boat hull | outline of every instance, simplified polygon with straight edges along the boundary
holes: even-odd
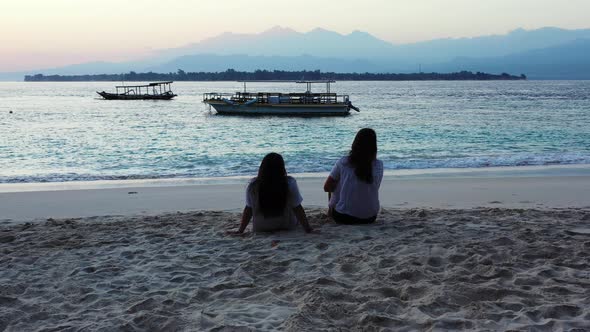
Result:
[[[177,96],[176,94],[167,94],[157,95],[143,94],[139,95],[129,94],[120,94],[108,93],[103,91],[101,92],[97,92],[102,98],[109,100],[169,100]]]
[[[204,102],[208,104],[216,110],[218,114],[237,115],[273,115],[296,116],[344,116],[349,115],[350,111],[348,105],[342,104],[322,104],[308,105],[280,104],[257,104],[257,103],[248,105],[240,104],[236,104],[232,105],[225,102],[209,101]]]

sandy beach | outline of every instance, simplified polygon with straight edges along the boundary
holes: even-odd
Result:
[[[514,329],[563,330],[590,328],[590,235],[575,232],[590,228],[590,211],[573,209],[545,211],[514,209],[483,208],[467,210],[406,209],[383,211],[376,225],[342,227],[329,222],[326,215],[317,209],[309,211],[311,222],[322,234],[305,235],[302,231],[267,235],[249,234],[238,238],[225,236],[225,230],[235,228],[238,215],[225,212],[196,212],[144,217],[109,217],[58,220],[1,228],[0,330],[11,331],[143,330],[184,331],[215,330],[239,331],[370,330],[501,330]]]
[[[225,231],[237,228],[244,184],[236,183],[161,187],[151,186],[93,189],[8,192],[0,193],[0,331],[257,331],[500,330],[590,331],[590,177],[585,174],[567,176],[531,174],[499,175],[388,177],[381,192],[383,209],[376,224],[365,226],[339,226],[330,221],[321,207],[326,197],[320,190],[311,190],[322,180],[312,177],[299,179],[311,224],[321,233],[308,235],[301,231],[231,237]]]
[[[49,218],[71,218],[105,216],[128,216],[209,210],[232,212],[241,212],[244,206],[245,197],[244,193],[249,177],[231,178],[189,179],[172,179],[137,181],[95,181],[85,182],[0,184],[0,223],[23,222],[34,220],[44,221]],[[477,169],[454,169],[411,171],[397,171],[386,173],[380,191],[381,206],[388,208],[445,208],[462,209],[479,207],[528,208],[542,209],[559,208],[590,208],[590,167],[583,165],[549,167],[512,167]],[[300,187],[305,207],[326,207],[327,196],[323,189],[323,183],[328,174],[317,173],[311,174],[294,175]]]
[[[0,285],[0,332],[368,332],[525,331],[590,332],[590,0],[389,1],[385,0],[341,1],[198,0],[146,1],[0,0]]]

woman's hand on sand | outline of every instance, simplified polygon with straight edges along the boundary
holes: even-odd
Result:
[[[306,234],[321,234],[321,231],[318,229],[312,229],[308,231],[306,231]]]

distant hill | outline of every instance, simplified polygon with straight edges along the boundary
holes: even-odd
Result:
[[[489,57],[479,58],[459,57],[448,63],[444,64],[431,66],[433,70],[449,71],[464,70],[477,70],[493,72],[497,72],[526,73],[530,79],[590,79],[590,39],[579,39],[565,44],[551,47],[527,51],[500,57]]]
[[[484,58],[502,56],[555,46],[565,44],[580,39],[590,39],[590,29],[570,30],[548,27],[535,30],[531,30],[517,29],[505,35],[496,35],[468,38],[441,39],[411,44],[399,45],[396,49],[397,55],[403,58],[411,58],[417,61],[428,63],[432,63],[448,61],[458,57],[465,57]]]
[[[296,56],[309,55],[318,57],[355,58],[370,58],[392,52],[394,47],[391,43],[381,40],[365,32],[355,31],[346,35],[324,29],[318,28],[306,33],[297,32],[291,29],[278,26],[258,34],[239,34],[227,32],[212,38],[206,39],[202,41],[179,48],[158,51],[158,57],[170,59],[178,56],[204,54],[231,55],[241,54],[252,56]]]
[[[535,30],[517,29],[506,34],[466,38],[441,39],[409,44],[393,44],[361,31],[343,34],[319,28],[303,33],[287,28],[275,27],[258,34],[246,34],[226,33],[192,44],[177,48],[156,51],[154,56],[140,61],[113,63],[104,62],[86,63],[56,68],[5,74],[4,77],[11,77],[37,74],[56,75],[113,74],[132,71],[141,72],[175,72],[179,69],[187,71],[223,71],[229,68],[247,71],[258,69],[275,70],[316,70],[340,72],[409,73],[418,71],[421,66],[422,71],[455,72],[464,70],[473,71],[523,73],[532,79],[589,79],[588,68],[590,61],[586,44],[590,37],[590,29],[570,30],[549,27]]]
[[[258,34],[244,34],[226,33],[180,48],[158,51],[159,55],[175,56],[205,54],[230,55],[240,54],[252,56],[296,56],[307,55],[321,57],[377,59],[388,59],[433,62],[450,60],[458,56],[473,57],[485,57],[500,56],[567,43],[577,39],[590,38],[590,29],[570,30],[549,27],[533,30],[517,29],[503,35],[494,35],[469,38],[451,38],[396,45],[379,39],[366,32],[356,31],[346,35],[319,28],[306,33],[301,33],[287,28],[275,27]]]

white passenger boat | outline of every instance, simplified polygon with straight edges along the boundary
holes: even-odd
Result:
[[[249,115],[278,115],[301,116],[339,116],[348,115],[351,109],[359,111],[357,107],[353,106],[348,95],[339,95],[330,92],[330,84],[336,82],[332,80],[300,81],[275,81],[240,81],[244,86],[244,91],[233,93],[205,93],[203,96],[203,102],[214,108],[220,114]],[[293,83],[306,84],[307,90],[303,93],[287,93],[261,92],[251,93],[246,91],[246,83],[250,82]],[[322,93],[315,93],[311,92],[311,86],[318,83],[326,84],[326,92]]]

